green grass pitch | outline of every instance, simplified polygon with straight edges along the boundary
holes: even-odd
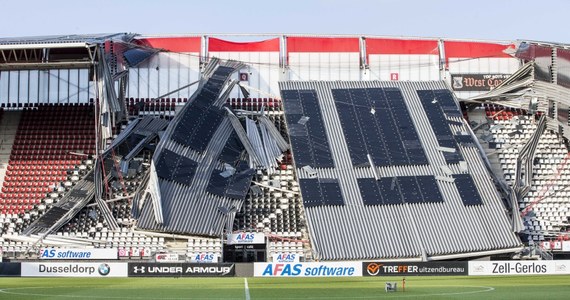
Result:
[[[406,291],[401,290],[401,277],[318,278],[0,278],[0,299],[124,299],[248,299],[252,300],[261,299],[388,299],[518,299],[570,299],[570,276],[521,276],[499,277],[432,277],[406,277]],[[398,291],[390,293],[384,291],[385,281],[398,282]]]

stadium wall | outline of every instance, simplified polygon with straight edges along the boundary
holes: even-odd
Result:
[[[208,57],[216,57],[221,59],[242,61],[246,64],[246,68],[232,75],[232,80],[239,80],[241,83],[255,88],[255,90],[251,90],[249,97],[256,98],[268,98],[268,95],[279,95],[278,82],[280,79],[280,42],[278,38],[271,39],[257,42],[246,42],[242,43],[226,41],[221,39],[213,38],[208,38]],[[245,97],[239,89],[234,89],[229,97],[240,98]],[[267,92],[261,94],[259,91]]]

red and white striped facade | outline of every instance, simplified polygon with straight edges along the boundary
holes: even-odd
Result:
[[[445,80],[450,83],[451,74],[511,74],[517,70],[521,64],[519,60],[510,54],[514,53],[515,45],[509,42],[492,42],[439,39],[368,37],[348,36],[278,36],[265,40],[249,42],[237,42],[218,37],[202,36],[197,35],[180,37],[142,37],[137,40],[140,44],[165,50],[138,67],[130,69],[129,80],[128,97],[139,98],[153,98],[199,79],[200,66],[210,58],[231,59],[243,62],[248,66],[239,73],[247,73],[247,81],[242,83],[251,87],[251,97],[279,97],[277,82],[288,80],[389,80],[412,81]],[[189,97],[195,88],[189,88],[172,95],[173,98]],[[470,97],[478,92],[458,92],[458,97]],[[237,89],[230,97],[242,97]]]

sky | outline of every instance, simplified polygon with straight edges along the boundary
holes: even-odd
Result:
[[[11,37],[127,32],[149,35],[184,34],[214,34],[229,33],[252,34],[337,34],[472,39],[512,41],[522,39],[570,44],[570,30],[568,24],[570,17],[570,0],[544,0],[540,1],[520,0],[309,0],[232,0],[187,1],[179,0],[96,0],[92,1],[70,0],[26,0],[20,1],[0,0],[0,37]]]

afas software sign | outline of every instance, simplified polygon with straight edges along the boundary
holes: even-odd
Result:
[[[237,244],[264,244],[265,242],[265,236],[263,233],[245,232],[241,232],[243,233],[229,234],[227,236],[227,243],[228,245]]]
[[[23,262],[21,265],[21,276],[24,277],[127,277],[127,263],[53,263],[49,262],[41,263],[29,263]]]
[[[40,251],[40,259],[63,260],[77,260],[112,259],[118,259],[118,254],[117,249],[109,248],[75,248],[65,249],[45,248],[41,248]]]
[[[535,261],[469,261],[469,275],[537,275],[570,274],[570,260],[537,260]]]
[[[257,277],[348,277],[362,276],[362,262],[310,262],[308,263],[254,263],[254,276]]]
[[[363,262],[363,276],[420,276],[431,275],[429,276],[438,275],[468,275],[468,267],[467,262]]]
[[[199,263],[128,263],[128,276],[131,277],[233,277],[235,274],[235,264],[221,264]]]

